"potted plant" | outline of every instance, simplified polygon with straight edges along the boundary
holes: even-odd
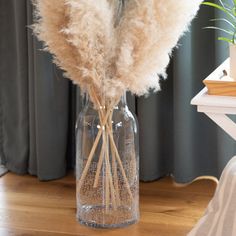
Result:
[[[164,75],[173,48],[177,43],[179,38],[187,29],[190,22],[196,14],[202,0],[160,0],[156,1],[138,0],[59,0],[33,0],[35,7],[35,24],[33,28],[35,33],[45,44],[46,50],[53,54],[54,60],[59,67],[65,71],[66,77],[71,79],[74,83],[79,85],[86,98],[86,103],[78,118],[77,126],[76,151],[76,184],[77,218],[79,222],[87,226],[102,228],[112,228],[123,227],[135,223],[139,218],[139,163],[137,131],[136,122],[126,104],[125,93],[129,91],[137,95],[142,95],[159,90],[159,76]],[[168,14],[172,11],[176,14]]]
[[[219,4],[211,2],[206,1],[201,4],[204,5],[212,7],[219,10],[224,13],[225,16],[221,18],[213,19],[211,21],[219,22],[223,22],[225,24],[222,26],[211,26],[205,28],[218,30],[225,33],[225,36],[218,37],[218,40],[223,41],[229,43],[230,61],[230,76],[235,82],[236,80],[236,0],[232,0],[228,1],[224,0],[218,0]]]

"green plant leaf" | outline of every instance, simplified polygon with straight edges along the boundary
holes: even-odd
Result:
[[[221,3],[222,7],[228,10],[229,11],[231,11],[231,6],[221,0],[218,1]]]
[[[222,11],[229,16],[235,21],[236,21],[236,18],[234,14],[232,14],[232,12],[223,7],[218,4],[217,4],[210,2],[203,2],[202,5],[206,5],[212,7],[213,7]]]
[[[236,35],[236,27],[234,30],[233,39],[232,37],[232,42],[235,43]]]
[[[204,27],[204,29],[212,29],[221,31],[226,33],[232,36],[234,35],[234,32],[220,28],[221,27],[208,26],[210,27]]]
[[[232,9],[232,13],[233,13],[235,17],[236,15],[236,7],[235,5]]]
[[[232,43],[233,45],[233,43],[232,39],[231,39],[224,37],[218,37],[218,40],[227,42],[228,43]]]
[[[236,24],[234,24],[230,21],[224,18],[215,18],[217,19],[212,19],[209,21],[222,21],[227,23],[234,28],[236,28]]]

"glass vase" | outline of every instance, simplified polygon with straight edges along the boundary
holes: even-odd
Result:
[[[87,93],[85,104],[77,120],[76,141],[76,182],[77,218],[80,223],[90,227],[101,228],[117,228],[126,226],[137,222],[139,218],[139,163],[138,140],[138,133],[137,122],[127,105],[126,100],[126,95],[122,96],[118,104],[112,107],[102,106],[96,109]]]

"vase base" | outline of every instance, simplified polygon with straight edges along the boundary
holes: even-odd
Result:
[[[95,228],[121,228],[137,223],[139,218],[137,214],[134,218],[134,216],[131,211],[130,208],[123,207],[119,207],[116,211],[111,211],[107,213],[106,212],[104,207],[100,206],[94,206],[92,207],[84,206],[84,211],[80,212],[80,214],[77,213],[77,219],[80,224],[90,227]]]
[[[123,228],[137,223],[138,221],[139,220],[134,220],[123,222],[125,223],[115,224],[98,224],[94,222],[83,221],[82,219],[77,218],[78,222],[81,224],[91,228],[109,229],[114,228]]]

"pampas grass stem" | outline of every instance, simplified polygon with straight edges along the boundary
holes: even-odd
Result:
[[[132,201],[133,201],[133,197],[130,187],[125,171],[119,154],[118,150],[114,141],[113,135],[109,129],[108,131],[111,144],[111,148],[112,148],[115,154],[116,159],[120,168],[122,175],[124,179],[125,184],[130,198],[131,200]]]
[[[113,148],[111,148],[112,164],[112,170],[114,177],[114,182],[116,197],[117,205],[119,206],[121,202],[120,201],[120,192],[118,180],[117,165],[115,155],[116,155]],[[112,119],[112,115],[111,113],[109,122],[110,126],[109,128],[113,134]]]
[[[108,110],[104,118],[101,122],[101,128],[100,128],[96,137],[93,145],[89,155],[86,163],[85,168],[84,168],[79,181],[78,190],[80,191],[81,188],[87,174],[93,158],[98,145],[103,132],[103,128],[107,122],[108,119],[110,114],[111,110]]]
[[[114,104],[113,102],[107,107],[105,106],[107,110],[100,109],[98,110],[100,122],[100,129],[96,137],[90,153],[87,161],[80,178],[77,191],[79,192],[83,184],[90,167],[96,150],[98,145],[101,138],[103,139],[102,146],[99,157],[94,183],[94,187],[95,189],[98,185],[100,175],[102,166],[102,163],[105,163],[105,197],[106,213],[109,210],[110,200],[112,201],[112,205],[115,211],[117,209],[117,205],[120,205],[119,190],[117,171],[119,165],[128,193],[132,202],[133,196],[130,187],[123,165],[117,148],[115,143],[112,128],[112,119],[113,109],[114,105],[118,103],[119,97]],[[92,87],[90,91],[91,95],[94,95],[93,100],[97,102],[97,108],[102,108],[103,107],[100,102]],[[112,166],[109,159],[109,149],[111,149],[111,154],[113,159],[112,162]],[[111,170],[115,173],[114,179],[112,176]],[[117,167],[115,162],[119,163]],[[109,146],[109,140],[111,145]],[[114,182],[115,184],[116,187],[114,187]],[[116,167],[116,170],[113,169]]]

